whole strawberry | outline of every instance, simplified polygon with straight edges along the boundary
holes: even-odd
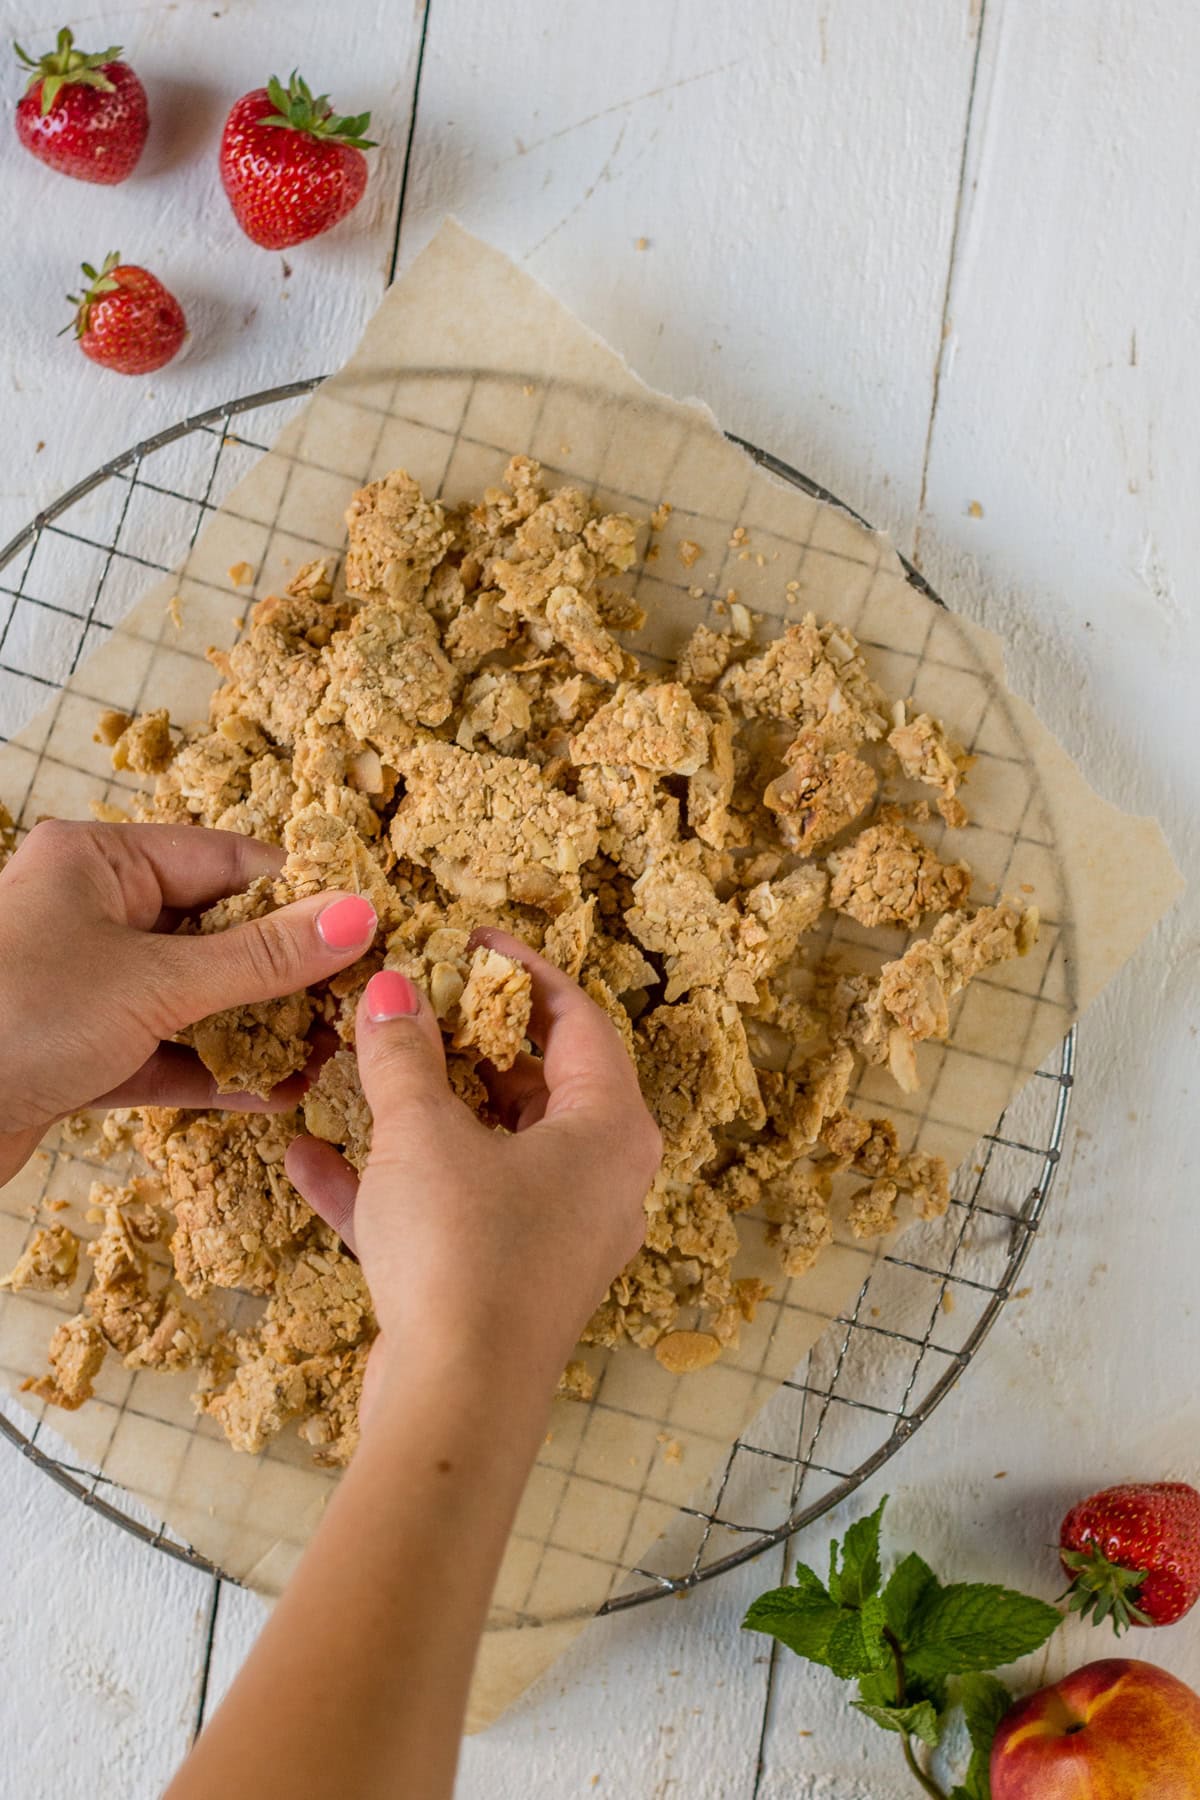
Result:
[[[1071,1577],[1070,1608],[1098,1624],[1110,1617],[1117,1635],[1130,1626],[1159,1626],[1173,1623],[1185,1615],[1200,1596],[1200,1492],[1185,1483],[1165,1483],[1120,1485],[1087,1498],[1068,1513],[1060,1530],[1060,1555],[1065,1570]]]
[[[124,374],[147,374],[165,365],[177,354],[186,334],[186,320],[180,304],[155,276],[138,266],[121,264],[119,253],[110,253],[99,270],[86,263],[81,266],[89,284],[84,293],[67,297],[77,308],[74,324],[75,337],[85,355],[105,367]]]
[[[118,60],[121,46],[113,46],[98,53],[84,53],[74,48],[72,31],[65,28],[58,33],[56,50],[34,60],[18,45],[14,46],[19,59],[31,72],[26,91],[17,105],[16,124],[19,141],[45,164],[69,176],[94,183],[116,184],[130,176],[143,150],[150,124],[146,94],[131,66]]]
[[[236,217],[246,235],[265,249],[283,249],[329,230],[352,210],[364,192],[369,171],[362,151],[376,146],[362,135],[371,121],[369,113],[348,117],[334,116],[327,95],[313,96],[307,84],[293,70],[287,89],[273,76],[267,86],[244,95],[233,105],[223,129],[219,161],[222,182]]]

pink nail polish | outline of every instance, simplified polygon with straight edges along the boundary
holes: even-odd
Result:
[[[369,901],[359,896],[346,896],[327,905],[318,916],[317,927],[322,940],[331,950],[342,951],[365,945],[373,934],[377,921],[375,910]]]
[[[419,1011],[420,998],[417,990],[409,979],[397,971],[385,969],[376,974],[367,985],[366,998],[368,1017],[376,1024],[414,1015]]]

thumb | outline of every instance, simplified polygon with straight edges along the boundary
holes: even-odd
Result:
[[[433,1114],[458,1105],[448,1082],[441,1032],[428,999],[405,975],[385,968],[370,979],[360,1000],[356,1020],[356,1046],[361,1082],[374,1118],[374,1146],[399,1148]]]
[[[226,1008],[293,994],[333,975],[362,956],[374,937],[378,918],[370,902],[358,895],[325,893],[296,902],[253,920],[210,935],[161,937],[155,940],[171,963],[163,984],[169,983],[172,1029],[179,1029]]]

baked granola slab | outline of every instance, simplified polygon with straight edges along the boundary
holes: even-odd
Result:
[[[58,1328],[37,1394],[65,1407],[83,1403],[107,1355],[134,1368],[193,1369],[197,1408],[220,1424],[233,1447],[255,1453],[294,1420],[321,1465],[344,1463],[356,1444],[358,1394],[376,1323],[359,1269],[286,1180],[282,1154],[300,1128],[335,1143],[358,1169],[370,1152],[371,1121],[352,1052],[355,999],[376,967],[398,967],[426,989],[443,1026],[454,1091],[494,1129],[480,1064],[506,1068],[527,1046],[530,978],[515,962],[471,942],[475,927],[498,924],[522,937],[578,980],[614,1022],[664,1134],[664,1164],[646,1201],[647,1239],[583,1332],[586,1344],[643,1346],[680,1374],[718,1361],[768,1289],[737,1272],[740,1215],[752,1214],[776,1253],[781,1280],[805,1275],[836,1235],[880,1236],[907,1216],[936,1217],[950,1203],[946,1167],[905,1147],[891,1119],[860,1116],[849,1103],[858,1070],[880,1064],[905,1091],[917,1083],[916,1046],[949,1035],[953,1000],[976,974],[1030,947],[1037,914],[1013,900],[970,906],[971,870],[920,835],[929,803],[903,801],[905,780],[934,791],[943,819],[961,824],[968,760],[938,720],[889,700],[850,631],[808,614],[759,644],[745,608],[729,609],[730,630],[698,626],[669,673],[646,672],[620,637],[644,617],[619,580],[636,559],[639,525],[566,485],[548,493],[536,462],[513,457],[503,483],[472,504],[446,507],[399,469],[354,494],[343,568],[315,561],[255,608],[242,641],[211,658],[221,677],[205,721],[171,721],[163,708],[98,721],[116,767],[152,783],[132,803],[137,818],[235,829],[283,846],[284,869],[183,927],[212,932],[330,886],[364,893],[377,908],[381,934],[364,963],[309,992],[202,1020],[186,1036],[222,1088],[264,1093],[305,1067],[316,1026],[337,1038],[297,1113],[267,1116],[147,1112],[120,1118],[156,1178],[96,1193],[101,1234],[88,1248],[93,1273],[79,1314]],[[863,926],[925,931],[870,971],[844,970],[822,953],[833,913]],[[70,1286],[77,1253],[69,1232],[41,1231],[9,1278],[13,1286]],[[263,1317],[232,1335],[208,1302],[232,1291],[259,1297]],[[586,1398],[591,1377],[573,1362],[560,1392]]]

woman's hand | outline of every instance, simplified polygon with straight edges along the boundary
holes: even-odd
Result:
[[[296,1077],[266,1103],[251,1096],[217,1095],[214,1082],[192,1051],[163,1041],[216,1010],[296,992],[354,962],[369,945],[377,923],[371,904],[355,895],[320,894],[219,934],[178,936],[178,920],[279,871],[283,852],[238,834],[163,825],[93,825],[53,821],[37,825],[0,876],[0,1183],[19,1168],[50,1123],[83,1106],[148,1104],[256,1110],[294,1103],[303,1081]]]
[[[644,1234],[643,1200],[662,1155],[659,1133],[642,1100],[634,1068],[614,1026],[573,981],[521,943],[490,929],[474,937],[526,966],[533,979],[530,1035],[543,1057],[523,1056],[507,1073],[491,1076],[492,1099],[512,1135],[487,1129],[455,1095],[447,1080],[441,1033],[427,999],[401,974],[385,970],[369,982],[358,1008],[356,1035],[361,1079],[374,1116],[373,1148],[361,1182],[332,1146],[310,1137],[295,1140],[285,1167],[296,1187],[358,1253],[376,1305],[382,1333],[369,1370],[372,1394],[393,1363],[403,1367],[423,1353],[470,1368],[516,1357],[551,1386],[613,1276],[636,1252]]]
[[[660,1140],[615,1027],[571,980],[511,937],[491,930],[475,935],[525,965],[533,979],[532,1039],[542,1052],[492,1080],[493,1101],[513,1135],[488,1130],[455,1098],[447,1079],[440,1029],[427,1001],[399,972],[384,970],[369,982],[357,1015],[358,1066],[374,1115],[373,1150],[360,1183],[330,1144],[301,1137],[288,1149],[287,1168],[294,1183],[359,1253],[382,1327],[369,1364],[371,1422],[354,1459],[286,1592],[230,1692],[170,1790],[170,1800],[263,1794],[449,1797],[472,1663],[511,1520],[545,1428],[554,1381],[610,1279],[638,1248],[644,1227],[642,1200],[660,1160]]]

